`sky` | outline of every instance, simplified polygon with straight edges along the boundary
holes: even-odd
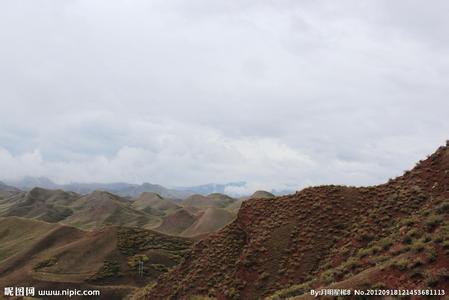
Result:
[[[58,183],[81,182],[149,182],[172,186],[185,186],[216,182],[247,181],[247,186],[236,188],[244,192],[259,189],[293,189],[322,184],[373,185],[399,175],[449,140],[449,1],[387,0],[272,0],[4,0],[0,5],[0,180],[12,180],[27,176],[45,176]]]

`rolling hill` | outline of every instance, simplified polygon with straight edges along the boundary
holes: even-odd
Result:
[[[164,218],[160,225],[153,230],[172,235],[182,235],[182,233],[195,223],[198,217],[185,209],[180,209]]]
[[[133,201],[132,206],[133,208],[149,213],[164,215],[169,214],[181,208],[181,207],[172,201],[164,198],[157,193],[143,192],[138,198]]]
[[[183,199],[195,193],[187,190],[182,190],[170,189],[160,185],[148,183],[139,184],[121,183],[123,182],[111,183],[81,183],[57,184],[45,177],[32,177],[28,176],[20,180],[10,181],[7,183],[25,190],[30,190],[36,187],[53,190],[58,189],[84,195],[99,190],[109,192],[124,197],[138,197],[141,193],[148,192],[157,193],[166,198],[175,199]]]
[[[20,192],[6,198],[0,199],[0,216],[15,216],[46,221],[52,223],[60,222],[60,223],[86,229],[90,229],[110,225],[136,226],[143,228],[149,228],[157,226],[161,221],[160,217],[163,213],[156,209],[149,211],[141,211],[132,207],[132,202],[128,200],[107,192],[100,191],[96,191],[88,195],[82,196],[72,192],[67,192],[60,190],[49,190],[41,188],[35,188],[28,192]]]
[[[236,216],[232,213],[225,209],[218,208],[214,207],[208,207],[202,212],[190,226],[180,233],[180,236],[188,237],[192,237],[211,233],[216,231],[222,228],[234,220]]]
[[[255,192],[250,196],[250,198],[259,199],[270,199],[275,197],[276,196],[271,193],[266,191],[260,190],[259,190]]]
[[[193,195],[181,202],[182,206],[187,207],[207,208],[208,207],[225,208],[230,205],[237,201],[235,199],[223,194],[218,193],[215,193],[204,196],[199,194]]]
[[[12,186],[7,185],[0,181],[0,198],[3,198],[8,197],[15,194],[20,192],[21,190]]]
[[[40,188],[35,188],[28,192],[22,192],[16,193],[6,198],[0,199],[0,216],[16,216],[28,218],[32,218],[42,220],[49,222],[57,222],[64,219],[73,213],[73,210],[68,207],[80,196],[77,194],[60,190],[48,190]]]
[[[323,186],[307,188],[294,194],[270,199],[254,198],[244,202],[236,220],[218,232],[195,244],[191,252],[178,267],[160,277],[156,285],[135,296],[140,299],[186,298],[195,295],[216,297],[220,299],[257,299],[267,297],[278,299],[301,296],[311,288],[331,287],[362,288],[415,289],[420,288],[449,289],[449,147],[449,143],[418,164],[414,169],[384,184],[369,187]]]
[[[26,283],[37,288],[58,289],[74,288],[79,289],[98,289],[102,292],[100,299],[122,299],[134,289],[153,281],[161,274],[180,262],[193,242],[187,239],[173,237],[142,229],[121,227],[107,227],[92,231],[85,231],[71,227],[58,224],[52,224],[40,221],[15,217],[0,218],[0,287],[9,286],[20,286]],[[139,275],[137,268],[139,260],[144,262],[143,275]]]
[[[150,228],[155,226],[161,221],[158,215],[152,215],[136,209],[132,208],[132,204],[130,201],[110,193],[102,191],[96,191],[88,195],[82,197],[73,202],[70,206],[73,212],[70,216],[61,221],[61,223],[85,229],[97,228],[103,226],[110,225],[133,226],[143,228]]]

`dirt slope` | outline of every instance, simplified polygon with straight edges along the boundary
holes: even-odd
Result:
[[[195,223],[198,217],[184,209],[180,209],[175,212],[164,218],[160,226],[159,226],[154,230],[161,232],[173,235],[179,235],[186,230]]]
[[[449,144],[403,175],[382,185],[370,187],[322,186],[305,189],[293,195],[278,197],[271,199],[251,199],[243,203],[236,220],[220,231],[197,243],[181,265],[159,279],[157,285],[146,292],[146,299],[165,298],[176,299],[193,295],[209,295],[224,299],[256,299],[280,292],[292,296],[301,294],[310,285],[316,287],[341,283],[353,288],[363,283],[355,278],[364,277],[362,273],[377,274],[372,268],[377,265],[381,266],[381,282],[370,281],[391,288],[415,288],[422,287],[449,288],[448,276],[449,258]]]
[[[190,237],[201,235],[217,231],[225,226],[235,219],[235,214],[223,209],[212,207],[208,207],[210,208],[205,209],[203,213],[185,230],[181,234],[181,236]]]

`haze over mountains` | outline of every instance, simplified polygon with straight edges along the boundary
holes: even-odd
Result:
[[[208,184],[195,186],[167,188],[161,185],[148,183],[138,184],[122,183],[124,182],[114,183],[81,183],[57,184],[45,177],[32,177],[28,176],[18,180],[4,180],[5,183],[23,190],[29,190],[35,187],[39,187],[47,189],[59,189],[74,192],[80,194],[87,194],[97,190],[101,190],[125,197],[138,197],[141,193],[148,192],[156,193],[165,198],[178,199],[184,199],[192,195],[197,194],[206,195],[214,193],[226,193],[232,196],[239,197],[248,195],[237,192],[227,192],[228,187],[241,187],[245,186],[246,182],[233,182],[225,184]],[[283,191],[272,190],[271,192],[277,195],[287,194],[293,192],[290,190],[281,190]]]

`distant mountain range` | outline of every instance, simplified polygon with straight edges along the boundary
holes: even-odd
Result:
[[[88,194],[98,190],[106,191],[124,197],[128,197],[135,198],[146,192],[156,193],[165,198],[172,199],[185,199],[195,194],[206,195],[217,193],[225,193],[235,197],[245,196],[246,195],[235,193],[226,193],[228,187],[244,187],[247,182],[234,182],[223,184],[215,184],[215,183],[186,187],[180,187],[168,188],[158,184],[147,183],[139,184],[133,184],[121,182],[113,183],[81,183],[59,184],[55,183],[46,177],[32,177],[28,176],[19,180],[11,181],[3,181],[7,184],[26,191],[38,187],[49,189],[60,189],[66,191],[74,192],[80,194]],[[284,195],[295,191],[276,191],[272,190],[271,192],[276,195]]]

